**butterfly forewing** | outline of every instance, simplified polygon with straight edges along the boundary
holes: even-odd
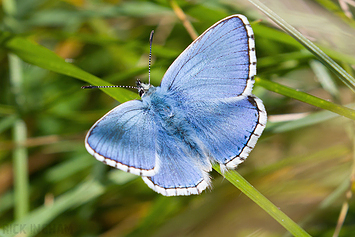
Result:
[[[156,153],[156,132],[157,130],[154,115],[151,114],[146,104],[141,101],[135,100],[121,104],[109,112],[97,122],[93,126],[88,133],[86,137],[86,148],[95,158],[109,165],[134,174],[147,176],[155,174],[159,168]]]
[[[253,80],[256,73],[256,62],[254,36],[251,28],[246,18],[240,15],[235,15],[224,19],[212,26],[193,42],[174,62],[169,68],[165,74],[161,83],[162,88],[177,94],[184,96],[188,95],[190,100],[205,96],[209,99],[220,99],[238,96],[242,94],[250,94],[254,82]]]

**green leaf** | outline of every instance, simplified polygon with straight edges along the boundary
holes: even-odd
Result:
[[[79,68],[72,64],[68,63],[62,58],[57,55],[53,52],[22,37],[17,36],[12,34],[8,32],[0,32],[0,45],[4,48],[15,54],[19,57],[24,61],[42,68],[50,70],[54,72],[62,74],[82,80],[92,85],[98,86],[113,85]],[[121,88],[112,89],[108,89],[102,88],[104,92],[120,102],[124,102],[128,100],[137,99],[138,95],[128,90]]]
[[[339,105],[333,103],[319,98],[308,94],[304,92],[301,92],[285,86],[267,80],[259,79],[261,78],[256,78],[256,85],[262,86],[263,87],[269,90],[285,96],[293,98],[320,108],[328,110],[348,118],[355,120],[355,110]]]
[[[59,197],[55,199],[53,204],[40,207],[35,210],[31,212],[26,216],[20,220],[9,224],[9,225],[4,227],[1,231],[1,233],[5,233],[9,230],[13,230],[14,226],[15,227],[21,226],[21,233],[16,233],[19,234],[26,234],[26,236],[36,236],[44,228],[55,218],[62,213],[66,211],[70,208],[76,207],[96,198],[104,192],[103,186],[96,181],[91,180],[77,186],[76,188]],[[12,232],[11,232],[12,234],[17,234]],[[16,229],[19,230],[20,228]]]
[[[226,172],[222,173],[218,164],[213,165],[213,167],[216,171],[222,175],[232,184],[240,190],[262,208],[291,233],[295,236],[311,236],[306,232],[284,213],[257,190],[246,180],[237,172],[233,170]]]

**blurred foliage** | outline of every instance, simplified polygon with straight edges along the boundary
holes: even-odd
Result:
[[[153,61],[151,76],[152,84],[158,85],[166,70],[174,60],[192,41],[187,31],[172,9],[169,1],[69,0],[58,1],[46,0],[2,0],[1,4],[0,47],[0,215],[1,235],[13,236],[20,233],[30,236],[287,236],[284,228],[219,174],[212,171],[214,189],[197,196],[181,197],[164,197],[150,190],[139,177],[106,166],[89,155],[84,146],[85,133],[95,121],[120,102],[137,97],[136,92],[122,89],[101,90],[81,90],[80,87],[89,83],[102,84],[134,85],[137,78],[147,81],[148,75],[149,34],[154,28]],[[233,14],[243,14],[247,16],[254,30],[258,60],[258,76],[264,81],[278,83],[294,89],[290,94],[274,93],[277,87],[265,89],[262,83],[257,83],[253,93],[263,100],[269,116],[266,130],[248,160],[237,169],[250,183],[313,236],[332,236],[340,219],[340,236],[353,236],[355,229],[355,204],[351,196],[354,187],[354,123],[349,119],[313,106],[318,104],[305,99],[301,102],[294,99],[293,93],[300,91],[330,102],[335,106],[342,105],[353,108],[353,93],[308,50],[266,18],[257,8],[246,1],[181,1],[177,2],[197,32],[201,33],[220,19]],[[355,62],[355,25],[352,15],[352,8],[348,9],[336,1],[263,1],[267,6],[300,31],[352,75]]]

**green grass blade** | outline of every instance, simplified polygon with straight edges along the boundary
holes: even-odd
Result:
[[[303,237],[304,236],[311,236],[299,226],[291,219],[265,197],[249,183],[237,172],[233,170],[223,173],[221,171],[219,165],[215,164],[213,167],[216,171],[222,175],[232,184],[240,190],[262,208],[292,234],[295,236]]]
[[[24,121],[20,118],[15,118],[13,125],[13,141],[15,145],[12,155],[13,155],[14,182],[15,204],[15,219],[18,220],[24,217],[29,211],[29,192],[28,157],[28,153],[27,149],[24,144],[27,138],[27,127]],[[20,58],[13,54],[9,53],[8,55],[9,63],[11,88],[13,92],[15,105],[17,114],[20,115],[24,109],[24,97],[22,93],[23,91],[23,63]]]
[[[256,78],[256,85],[262,86],[268,90],[272,91],[285,96],[293,98],[298,100],[315,106],[324,109],[328,110],[348,118],[355,120],[355,111],[349,108],[339,105],[333,103],[316,97],[303,92],[298,91],[282,85],[267,80],[259,79],[261,78]]]
[[[96,198],[104,192],[103,186],[95,181],[91,180],[77,186],[76,188],[59,197],[55,199],[54,204],[40,207],[30,213],[22,219],[14,222],[4,227],[0,231],[2,233],[8,233],[12,236],[16,235],[16,234],[28,236],[36,236],[44,228],[55,218],[62,213],[66,211],[71,208],[74,208]],[[57,231],[67,231],[69,235],[73,235],[69,233],[75,231],[73,230],[69,229],[73,227],[68,226],[69,230],[63,230],[64,227]],[[14,230],[22,231],[19,233],[14,233]],[[21,226],[21,229],[19,228],[14,229],[14,227],[18,227]]]
[[[344,12],[339,6],[338,4],[330,0],[314,0],[317,2],[325,8],[330,12],[331,12],[336,15],[346,23],[353,28],[355,28],[355,24],[354,20],[346,16]]]
[[[13,191],[9,191],[7,192],[2,194],[0,198],[0,204],[1,202],[0,209],[0,213],[3,213],[9,210],[14,207],[14,193]]]
[[[278,30],[265,25],[260,24],[251,22],[252,27],[254,31],[254,33],[258,35],[258,38],[261,37],[265,39],[269,39],[278,42],[295,47],[300,49],[304,49],[304,47],[297,41],[289,35],[284,32]],[[355,59],[353,56],[345,54],[333,48],[322,46],[321,49],[328,55],[334,59],[347,63],[351,64],[355,64]],[[310,52],[312,51],[306,51],[308,52],[313,56],[315,55]],[[258,66],[260,66],[259,61],[260,63],[260,59],[258,59]]]
[[[1,133],[13,126],[16,121],[17,117],[16,115],[12,115],[1,119],[0,122],[0,133]]]
[[[14,125],[14,141],[16,146],[13,152],[14,172],[14,177],[15,205],[15,218],[18,220],[24,217],[28,213],[29,209],[29,188],[28,165],[28,158],[27,149],[24,145],[27,137],[27,130],[26,125],[22,119],[17,119]]]
[[[44,179],[49,182],[53,184],[54,183],[58,183],[86,169],[87,169],[92,166],[95,161],[94,159],[88,159],[87,154],[79,156],[78,155],[73,157],[73,158],[59,164],[49,169],[45,172]]]
[[[111,84],[79,68],[72,64],[65,62],[65,60],[57,55],[53,52],[24,38],[14,35],[8,32],[0,32],[0,46],[10,51],[15,54],[19,57],[26,62],[40,67],[46,69],[62,74],[76,78],[84,81],[91,85],[111,85]],[[129,100],[138,98],[137,94],[130,91],[122,88],[108,89],[103,88],[102,91],[109,95],[118,101],[123,102]]]
[[[328,70],[323,64],[316,60],[311,60],[310,62],[310,66],[314,73],[318,79],[318,80],[324,89],[325,90],[333,96],[334,101],[339,102],[341,101],[340,97],[340,93],[335,81],[333,79],[330,74]]]
[[[349,74],[333,60],[319,48],[309,40],[293,27],[275,13],[259,1],[257,0],[248,0],[253,4],[276,23],[285,31],[299,42],[311,52],[326,66],[338,76],[338,78],[354,92],[355,92],[355,79]]]

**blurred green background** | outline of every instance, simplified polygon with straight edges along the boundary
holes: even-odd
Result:
[[[84,146],[84,136],[94,122],[120,103],[100,90],[81,90],[81,86],[89,84],[89,79],[78,80],[73,72],[35,47],[41,45],[86,72],[113,84],[134,86],[137,78],[147,82],[148,75],[149,33],[155,29],[151,78],[152,85],[158,85],[166,70],[174,60],[193,40],[179,18],[174,3],[178,5],[199,34],[219,20],[233,14],[245,14],[254,29],[258,62],[258,75],[261,79],[272,81],[338,104],[353,106],[353,92],[335,76],[309,51],[281,30],[248,1],[171,1],[67,0],[2,0],[1,4],[0,69],[0,224],[0,235],[9,236],[169,236],[288,236],[287,231],[263,210],[215,171],[211,173],[213,180],[213,190],[208,190],[197,196],[181,197],[164,197],[149,189],[139,177],[106,166],[87,153]],[[238,172],[272,202],[313,236],[339,236],[355,236],[355,204],[352,197],[354,174],[354,123],[349,119],[266,89],[256,83],[253,93],[263,100],[269,117],[268,126],[247,161],[238,167]],[[353,7],[341,1],[271,0],[262,2],[315,43],[352,75],[355,62],[355,22],[352,15]],[[110,89],[122,101],[139,95],[122,89]],[[32,50],[42,57],[31,57],[32,63],[21,61],[29,56],[21,49]]]

